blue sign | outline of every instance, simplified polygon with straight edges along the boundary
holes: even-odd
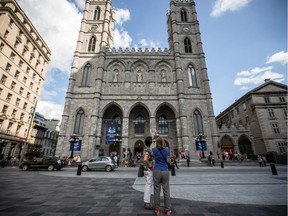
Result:
[[[75,141],[70,142],[70,150],[71,152],[73,148],[73,151],[80,151],[81,149],[81,144],[82,140],[78,140],[78,141],[73,142]]]
[[[111,121],[107,123],[106,136],[106,144],[109,144],[114,142],[118,131],[118,123],[113,121]]]
[[[203,151],[207,151],[207,147],[206,142],[205,140],[197,140],[195,141],[196,147],[196,151],[202,151],[203,148]]]

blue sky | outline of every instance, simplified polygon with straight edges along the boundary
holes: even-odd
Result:
[[[224,110],[236,100],[252,89],[263,83],[266,78],[287,84],[287,64],[288,60],[287,47],[287,0],[195,0],[197,12],[205,55],[213,101],[215,116]],[[36,110],[48,118],[61,119],[69,77],[71,64],[76,46],[85,0],[17,0],[44,39],[52,51],[51,61],[49,65],[43,90]],[[167,38],[166,13],[169,7],[169,0],[112,0],[113,6],[116,11],[116,22],[114,46],[119,47],[168,48]]]

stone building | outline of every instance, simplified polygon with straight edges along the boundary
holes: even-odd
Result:
[[[19,156],[26,138],[29,138],[29,127],[32,123],[32,115],[35,109],[45,77],[46,69],[49,61],[51,53],[48,47],[31,22],[20,7],[16,0],[1,0],[0,3],[0,153],[2,158],[9,158],[15,156]]]
[[[213,108],[208,76],[194,0],[170,0],[170,8],[167,14],[168,41],[169,49],[128,49],[113,49],[114,13],[111,0],[87,0],[84,12],[71,71],[57,147],[56,155],[70,155],[70,145],[69,140],[72,134],[77,134],[82,141],[82,145],[80,154],[83,160],[100,154],[109,155],[110,152],[117,152],[121,157],[129,151],[134,155],[143,150],[143,141],[155,128],[164,137],[172,153],[177,154],[182,151],[188,151],[192,158],[198,156],[195,145],[195,140],[201,132],[207,143],[207,151],[214,151],[217,146],[217,128]],[[109,137],[109,126],[114,128],[115,137]]]
[[[264,154],[268,152],[276,152],[279,154],[287,154],[287,120],[288,116],[287,103],[287,85],[286,85],[267,79],[263,84],[248,92],[222,112],[216,117],[216,120],[219,131],[219,153],[222,151],[230,151],[248,155]]]

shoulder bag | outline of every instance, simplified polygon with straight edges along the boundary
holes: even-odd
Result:
[[[170,163],[168,163],[166,158],[164,156],[161,150],[161,149],[158,148],[158,149],[160,152],[163,158],[167,164],[168,166],[168,170],[170,171],[171,170],[171,166]]]

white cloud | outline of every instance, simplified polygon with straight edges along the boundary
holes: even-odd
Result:
[[[145,39],[141,39],[137,45],[135,45],[135,48],[139,47],[144,48],[160,48],[161,46],[161,44],[157,41],[149,40]]]
[[[121,47],[122,48],[130,47],[131,41],[132,43],[132,38],[130,36],[127,31],[126,31],[122,28],[120,29],[115,29],[114,32],[114,37],[113,46],[117,48]]]
[[[49,90],[51,91],[44,89],[42,89],[41,94],[41,100],[51,100],[57,96],[58,94],[56,91],[52,90],[53,91]]]
[[[236,11],[241,9],[247,5],[252,1],[250,0],[216,0],[215,4],[214,2],[212,13],[211,11],[210,16],[214,17],[218,17],[222,15],[224,13],[228,11]]]
[[[75,0],[75,3],[78,8],[82,11],[83,11],[85,7],[85,2],[87,1],[83,0]]]
[[[249,88],[245,85],[257,85],[261,83],[266,79],[269,79],[277,81],[277,82],[281,82],[285,80],[284,75],[276,72],[272,72],[273,68],[272,66],[268,66],[270,67],[265,67],[261,68],[257,67],[250,70],[244,71],[237,73],[237,77],[234,82],[235,85],[240,86],[241,86],[241,89],[245,89]]]
[[[51,51],[51,61],[49,64],[49,69],[56,68],[63,72],[70,72],[73,53],[76,47],[76,43],[80,27],[81,22],[82,14],[78,12],[77,8],[74,4],[67,1],[51,0],[20,0],[19,3],[24,11],[32,22],[47,44]],[[80,5],[80,0],[78,1]]]
[[[130,11],[127,9],[117,9],[113,10],[115,11],[115,21],[116,25],[122,26],[124,22],[126,22],[130,20]]]
[[[43,115],[47,119],[55,119],[60,120],[63,113],[63,111],[64,105],[60,104],[56,104],[55,102],[51,101],[42,101],[40,100],[37,105],[36,110],[38,112]]]
[[[275,53],[274,55],[270,56],[267,57],[267,59],[266,64],[278,62],[282,64],[283,65],[284,65],[288,64],[288,52],[280,51],[282,52]]]

